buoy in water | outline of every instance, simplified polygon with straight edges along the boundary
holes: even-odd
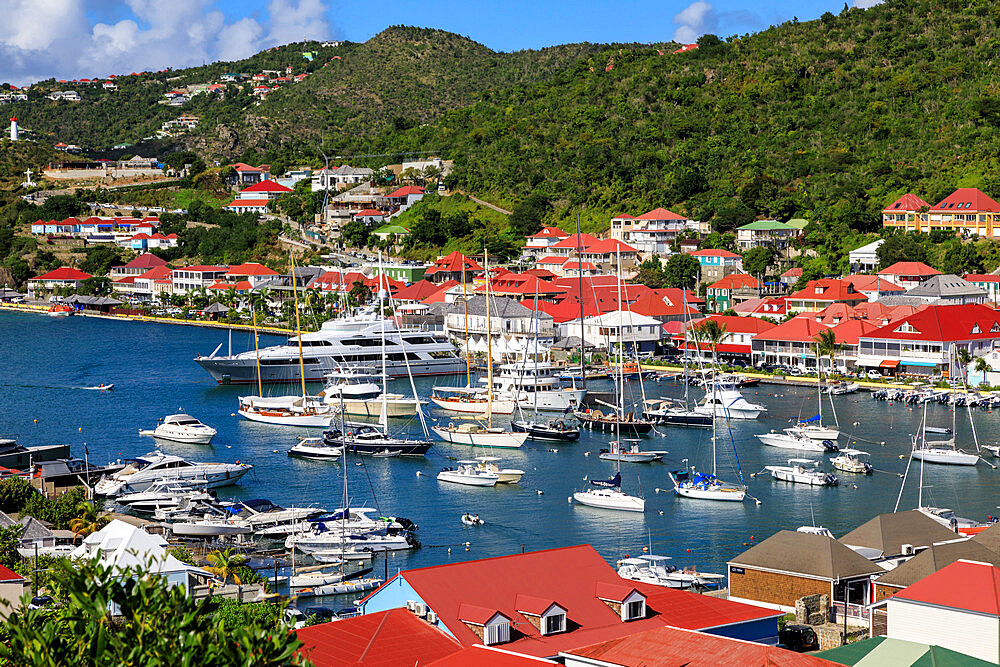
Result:
[[[544,492],[541,490],[536,490],[537,495],[543,495]]]
[[[78,432],[82,432],[82,427],[78,427]]]
[[[567,498],[568,503],[572,503],[573,501],[572,495]]]
[[[37,424],[38,420],[36,419],[38,418],[34,419],[34,423]]]

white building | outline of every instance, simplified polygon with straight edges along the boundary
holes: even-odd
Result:
[[[336,190],[345,186],[352,186],[370,181],[374,170],[367,168],[361,168],[342,165],[335,168],[318,170],[312,175],[311,188],[314,192],[327,189]]]
[[[469,337],[484,337],[488,330],[494,338],[501,336],[513,341],[522,349],[526,349],[527,342],[533,342],[537,323],[539,346],[548,346],[553,342],[555,334],[552,316],[542,313],[538,313],[522,305],[514,299],[503,297],[490,297],[490,322],[487,330],[486,304],[488,299],[483,294],[470,297],[466,306],[460,303],[453,308],[445,317],[444,330],[450,337],[464,345],[467,331]],[[457,285],[447,291],[457,290],[459,300],[461,293],[461,285]]]
[[[877,269],[879,262],[877,255],[878,248],[884,243],[884,239],[880,239],[849,252],[849,263],[852,270],[860,272],[871,271]]]
[[[197,265],[173,269],[172,274],[172,290],[174,294],[184,294],[189,291],[196,291],[202,288],[206,288],[218,281],[224,279],[228,269],[225,267]]]
[[[608,350],[622,346],[627,350],[637,349],[642,352],[654,350],[661,338],[663,331],[661,322],[651,317],[628,311],[615,310],[598,316],[585,318],[583,324],[585,341],[600,349]]]

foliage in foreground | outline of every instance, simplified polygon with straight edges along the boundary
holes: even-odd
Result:
[[[211,614],[213,604],[191,600],[181,587],[169,588],[162,577],[127,576],[93,562],[72,564],[63,562],[55,565],[61,571],[53,578],[54,594],[59,607],[35,610],[24,609],[12,615],[2,627],[9,640],[0,643],[0,659],[10,664],[38,667],[70,664],[80,666],[98,665],[196,667],[243,665],[268,666],[300,664],[294,655],[301,643],[276,625],[274,613],[242,614],[237,620],[231,617],[240,610],[239,606],[225,605],[225,614]],[[114,617],[108,609],[116,609]]]

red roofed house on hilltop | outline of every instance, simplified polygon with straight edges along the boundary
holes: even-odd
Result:
[[[914,288],[932,276],[941,274],[941,272],[921,262],[909,261],[900,261],[878,272],[878,276],[907,290]]]
[[[136,257],[123,266],[118,266],[112,267],[110,274],[110,279],[115,280],[130,276],[139,276],[151,269],[160,266],[165,266],[168,262],[153,254],[147,252]]]
[[[571,256],[577,256],[580,249],[585,252],[588,247],[599,242],[599,239],[591,235],[584,233],[578,234],[574,234],[569,236],[556,243],[549,246],[548,256],[569,258]]]
[[[743,260],[741,255],[726,250],[716,249],[695,250],[687,253],[699,260],[701,269],[700,282],[713,283],[732,273],[743,273]]]
[[[61,267],[28,281],[28,296],[35,299],[40,292],[48,292],[58,288],[70,288],[77,290],[82,282],[93,277],[89,274],[71,267]]]
[[[523,252],[523,257],[536,259],[548,254],[548,248],[569,236],[570,235],[556,227],[544,227],[541,231],[528,237]]]
[[[482,273],[483,269],[478,263],[456,251],[440,258],[425,272],[425,277],[432,282],[439,283],[450,280],[462,281],[464,276],[465,282],[472,282],[473,277]]]
[[[945,373],[950,377],[956,377],[961,365],[952,358],[960,349],[965,349],[975,356],[981,356],[993,348],[1000,339],[1000,313],[982,304],[963,305],[929,306],[863,335],[859,343],[857,366],[880,369],[884,372],[897,372],[921,375]]]
[[[628,215],[621,215],[611,220],[608,234],[610,238],[625,242],[643,253],[667,255],[671,250],[671,245],[683,231],[693,231],[701,238],[710,231],[708,223],[696,221],[661,207],[652,210],[635,217]]]
[[[807,282],[806,287],[788,296],[785,301],[788,312],[803,313],[819,312],[834,303],[843,303],[851,306],[868,301],[867,297],[853,288],[850,282],[838,279],[820,279]]]
[[[276,199],[282,195],[294,192],[294,190],[278,183],[272,180],[264,180],[241,190],[237,195],[237,201],[242,200],[267,200]]]
[[[380,223],[384,220],[385,215],[381,210],[368,208],[353,214],[354,219],[360,222],[368,224],[375,223]]]
[[[991,564],[966,560],[959,560],[910,585],[884,602],[887,613],[887,638],[937,645],[995,664],[1000,662],[1000,569]]]
[[[236,163],[228,166],[233,167],[235,171],[235,179],[236,184],[242,185],[258,183],[268,178],[269,174],[268,171],[260,167],[256,167],[243,163]]]
[[[926,214],[921,214],[921,231],[928,231],[936,229],[944,229],[994,239],[1000,237],[1000,204],[976,188],[960,188],[932,207]],[[924,227],[924,215],[926,215],[927,230]]]
[[[885,208],[882,212],[883,228],[897,228],[905,231],[916,232],[921,231],[921,215],[925,213],[931,206],[919,197],[913,194],[907,193],[902,196]]]
[[[716,282],[709,285],[706,291],[706,296],[711,312],[722,312],[746,300],[760,298],[763,285],[760,280],[748,274],[734,273],[726,276]]]
[[[385,196],[390,206],[399,210],[404,210],[423,198],[427,191],[423,187],[410,185],[401,187]]]
[[[264,198],[260,199],[236,199],[225,206],[226,209],[235,213],[240,214],[251,213],[259,216],[267,213],[268,199]]]
[[[777,612],[693,593],[623,580],[591,546],[583,545],[402,571],[360,602],[364,615],[412,604],[466,647],[482,644],[531,656],[550,657],[579,646],[620,638],[647,629],[672,626],[754,641],[773,641],[777,631]]]
[[[796,284],[803,274],[803,269],[797,266],[786,271],[779,276],[779,281],[783,286],[790,287]]]

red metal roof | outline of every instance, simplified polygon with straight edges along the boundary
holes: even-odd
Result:
[[[1000,617],[1000,569],[990,564],[963,560],[958,560],[909,586],[894,595],[892,599],[898,599],[963,610]]]
[[[19,581],[23,581],[25,578],[4,566],[0,566],[0,582]]]
[[[697,327],[703,322],[707,320],[712,320],[725,327],[727,333],[740,333],[759,334],[773,329],[776,325],[759,318],[712,314],[696,322],[692,322],[688,325],[690,329]]]
[[[254,200],[248,199],[238,199],[227,204],[226,208],[249,207],[255,207],[266,208],[269,202],[267,199]]]
[[[786,271],[779,276],[783,278],[801,277],[803,273],[803,269],[800,267],[795,267]]]
[[[785,302],[793,300],[834,302],[841,301],[867,301],[867,297],[856,290],[849,281],[838,279],[820,279],[807,282],[806,287],[788,296]]]
[[[258,263],[247,263],[243,264],[228,266],[227,275],[234,276],[272,276],[279,275],[278,272]]]
[[[192,266],[177,267],[175,270],[181,271],[200,272],[226,272],[226,267],[207,265],[194,265]]]
[[[672,627],[661,627],[565,651],[562,654],[593,660],[601,664],[611,664],[623,667],[715,667],[719,665],[738,665],[742,667],[770,667],[777,666],[790,667],[835,665],[827,660],[782,649],[772,646]]]
[[[35,280],[48,281],[81,281],[86,280],[92,277],[91,275],[75,268],[69,267],[61,267],[33,279]]]
[[[498,611],[510,618],[517,631],[502,648],[530,655],[553,655],[560,650],[614,638],[668,624],[699,630],[780,616],[779,612],[684,591],[634,582],[624,583],[646,596],[648,612],[646,618],[623,623],[618,613],[594,594],[598,583],[623,586],[623,580],[590,545],[575,546],[404,571],[401,575],[463,645],[468,646],[481,643],[481,639],[460,619],[460,611],[466,604]],[[543,636],[514,608],[516,596],[521,593],[556,600],[566,609],[570,631]]]
[[[430,663],[427,667],[541,667],[545,665],[555,665],[559,664],[546,659],[528,656],[494,647],[476,645],[462,650]]]
[[[820,332],[831,328],[807,316],[799,316],[780,324],[757,335],[753,338],[760,340],[805,342],[813,343]]]
[[[427,191],[423,187],[410,185],[399,188],[387,196],[389,198],[400,198],[415,194],[423,194]]]
[[[930,207],[930,205],[919,197],[911,193],[907,193],[902,196],[883,210],[884,213],[903,212],[915,212],[924,207]]]
[[[947,197],[930,209],[930,212],[937,213],[987,212],[1000,212],[1000,204],[978,189],[974,188],[959,188]]]
[[[763,287],[762,283],[756,278],[748,274],[735,273],[726,276],[715,283],[708,286],[709,289],[726,289],[730,290],[749,287],[750,288],[759,289]]]
[[[440,284],[439,289],[420,302],[429,305],[435,303],[446,302],[446,293],[450,288],[460,284],[457,280],[449,280]]]
[[[875,275],[859,274],[845,276],[844,280],[852,285],[856,290],[864,292],[864,291],[893,293],[897,294],[905,292],[905,289],[895,284],[882,279]]]
[[[966,274],[962,277],[967,281],[971,282],[994,283],[1000,283],[1000,275],[986,274]]]
[[[377,209],[364,209],[354,214],[355,217],[384,217],[385,214],[381,211]]]
[[[569,261],[562,265],[563,270],[575,270],[596,271],[599,270],[592,262],[581,262],[573,260],[574,261]]]
[[[900,261],[878,272],[878,275],[889,275],[909,277],[913,276],[917,277],[939,275],[941,272],[921,262],[907,261]]]
[[[685,313],[683,304],[669,304],[664,301],[663,297],[658,295],[651,291],[651,292],[642,295],[632,303],[628,305],[626,309],[650,317],[660,317],[684,315],[700,315],[699,311],[689,305]]]
[[[421,280],[401,289],[395,296],[396,299],[403,301],[420,301],[429,297],[440,290],[459,284],[458,281],[452,280],[447,281],[439,285],[426,280]]]
[[[499,295],[517,295],[532,296],[536,294],[548,296],[568,292],[567,288],[539,278],[530,274],[515,274],[511,272],[507,272],[494,276],[490,281],[490,292]],[[486,292],[486,286],[482,285],[475,288],[474,292]]]
[[[566,263],[569,260],[565,257],[546,256],[537,260],[536,264],[543,264],[556,265],[560,266]]]
[[[837,343],[848,345],[857,345],[861,336],[867,336],[870,332],[879,328],[879,324],[867,320],[855,319],[849,319],[837,325],[832,328]]]
[[[676,306],[684,305],[685,300],[688,305],[696,304],[695,305],[705,304],[705,300],[690,291],[686,291],[679,288],[660,288],[651,290],[655,294],[661,297],[667,302]]]
[[[542,268],[538,268],[534,269],[530,269],[524,272],[529,275],[533,275],[537,277],[545,280],[549,280],[558,277],[554,273],[546,269]]]
[[[556,238],[563,239],[570,235],[556,227],[543,227],[543,229],[537,233],[530,236],[527,238]]]
[[[638,216],[638,219],[643,220],[687,220],[688,218],[661,207],[659,207]]]
[[[894,321],[865,335],[866,338],[913,340],[941,342],[990,339],[1000,339],[1000,313],[986,306],[978,304],[928,306],[910,315]],[[899,331],[904,324],[909,325],[914,331]]]
[[[456,250],[448,255],[437,260],[425,273],[425,275],[431,275],[440,271],[445,271],[459,273],[462,271],[464,265],[466,273],[475,272],[480,272],[484,269],[474,261]]]
[[[172,270],[169,266],[161,265],[162,266],[157,266],[141,274],[138,278],[146,279],[159,280],[172,277]]]
[[[612,255],[617,252],[626,253],[633,253],[638,252],[635,248],[616,239],[606,239],[597,241],[584,248],[584,252],[588,254],[595,254]]]
[[[463,647],[452,637],[403,608],[385,611],[302,628],[295,632],[296,636],[304,645],[298,652],[299,656],[307,658],[317,667],[354,667],[358,665],[373,667],[412,667],[425,664],[454,653]]]
[[[272,180],[268,179],[255,184],[243,189],[241,192],[260,192],[283,193],[293,192],[293,189],[280,184]]]
[[[585,250],[590,246],[598,242],[597,238],[585,233],[571,235],[550,247],[550,249],[554,248],[561,249],[577,249],[579,245]]]
[[[228,165],[232,167],[238,172],[260,173],[261,169],[252,166],[244,163],[235,163],[231,165]]]
[[[160,266],[164,266],[168,263],[161,258],[151,253],[143,253],[124,265],[124,268],[134,268],[151,269]]]

